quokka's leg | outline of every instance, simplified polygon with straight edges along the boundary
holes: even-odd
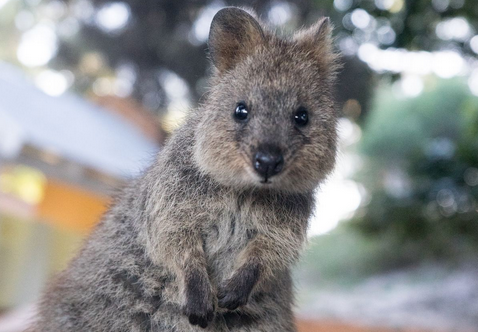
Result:
[[[259,234],[249,243],[242,253],[237,263],[237,267],[230,278],[226,280],[219,286],[218,293],[218,306],[226,309],[233,310],[247,303],[250,296],[256,289],[260,289],[267,285],[268,280],[274,277],[275,274],[288,268],[297,260],[304,238],[297,233],[292,233],[285,230],[283,232],[277,231],[272,234]]]
[[[215,300],[206,267],[206,260],[201,237],[197,227],[189,225],[179,225],[178,221],[177,223],[170,223],[177,226],[164,231],[156,233],[158,235],[149,237],[150,240],[149,247],[156,249],[150,250],[150,256],[152,256],[154,262],[156,257],[159,264],[165,265],[172,270],[178,280],[182,298],[183,312],[188,318],[190,323],[205,328],[214,317],[214,304]]]

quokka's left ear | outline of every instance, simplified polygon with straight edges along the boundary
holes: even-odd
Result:
[[[252,54],[259,45],[264,43],[265,37],[264,32],[259,23],[251,14],[239,8],[233,7],[227,7],[220,10],[213,19],[211,25],[208,43],[211,60],[217,69],[221,72],[231,69],[246,58],[250,54]]]
[[[310,27],[295,33],[293,39],[299,44],[307,48],[316,59],[318,61],[320,68],[327,72],[328,75],[335,76],[337,71],[340,66],[338,62],[338,54],[334,51],[332,33],[333,28],[328,17],[323,17]]]

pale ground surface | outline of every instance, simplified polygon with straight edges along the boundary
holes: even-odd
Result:
[[[412,328],[435,331],[474,332],[478,331],[478,265],[467,264],[455,269],[435,265],[403,270],[396,272],[369,277],[364,281],[347,289],[342,288],[338,289],[329,288],[310,293],[300,295],[302,304],[299,309],[300,316],[304,318],[338,321],[368,326],[381,326],[399,330]]]

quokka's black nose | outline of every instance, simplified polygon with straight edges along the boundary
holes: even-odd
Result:
[[[254,168],[258,174],[265,178],[265,180],[277,174],[282,170],[284,163],[284,159],[282,155],[279,151],[260,151],[255,154],[253,161]]]

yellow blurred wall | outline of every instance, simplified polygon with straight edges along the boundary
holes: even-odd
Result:
[[[17,204],[20,208],[7,210],[0,214],[0,309],[14,306],[31,302],[38,297],[46,282],[53,273],[65,268],[80,246],[82,241],[106,210],[109,202],[109,198],[57,180],[47,179],[41,183],[43,191],[40,202],[32,206],[25,204],[31,213],[19,213],[23,205]],[[20,200],[20,197],[11,198]]]
[[[48,223],[82,233],[87,233],[99,220],[102,214],[106,211],[109,201],[107,197],[99,195],[59,181],[48,179],[47,183],[44,190],[44,198],[38,206],[38,217]]]

